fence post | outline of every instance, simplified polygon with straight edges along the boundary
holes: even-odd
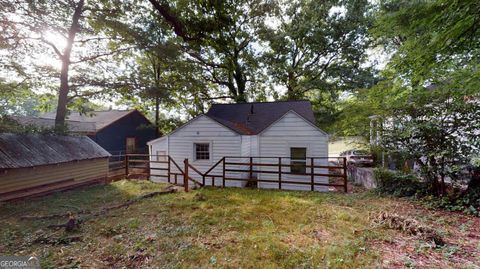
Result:
[[[279,162],[278,165],[279,184],[279,188],[280,190],[282,189],[282,185],[281,181],[282,177],[282,159],[280,156],[278,159]]]
[[[170,182],[171,166],[171,158],[168,154],[168,159],[167,170],[168,168],[167,173],[167,178],[169,184]],[[176,184],[176,179],[175,182]]]
[[[249,162],[249,179],[250,181],[253,177],[253,169],[252,162],[253,164],[253,159],[251,156],[249,159],[250,164]]]
[[[311,170],[310,168],[311,174],[311,191],[314,191],[314,166],[313,168],[314,164],[314,158],[311,158]]]
[[[149,155],[148,158],[147,170],[148,168],[147,176],[148,174],[147,179],[147,180],[151,180],[151,161],[155,161],[153,160],[153,156]]]
[[[225,162],[225,157],[223,157],[223,179],[222,186],[224,189],[226,184],[225,176],[226,172],[225,174],[225,165],[226,167]]]
[[[188,192],[189,190],[188,184],[189,174],[188,159],[185,159],[184,162],[184,188],[185,192]]]
[[[129,156],[127,153],[125,156],[125,171],[126,179],[128,179],[129,171]]]
[[[347,164],[346,157],[343,157],[343,170],[344,186],[344,192],[346,193],[348,192],[347,183]]]

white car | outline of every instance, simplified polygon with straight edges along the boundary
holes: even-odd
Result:
[[[362,166],[372,166],[373,164],[373,158],[371,154],[364,150],[349,150],[344,152],[340,153],[339,157],[346,157],[348,166],[349,165]]]

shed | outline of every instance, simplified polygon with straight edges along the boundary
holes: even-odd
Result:
[[[238,156],[238,161],[244,163],[250,157],[258,157],[260,162],[270,162],[277,161],[279,157],[285,157],[284,162],[308,163],[311,157],[328,157],[328,135],[316,126],[310,101],[283,101],[281,102],[262,102],[235,104],[214,104],[207,113],[199,116],[167,135],[148,143],[151,155],[168,155],[180,164],[186,157],[193,166],[203,173],[225,156]],[[284,167],[285,179],[289,181],[311,181],[309,177],[300,175],[290,174],[290,167]],[[298,190],[309,190],[310,186],[298,184],[285,184],[282,188]],[[278,176],[266,173],[259,173],[256,177],[260,179],[268,180]],[[277,184],[263,182],[258,184],[258,188],[277,188]],[[245,181],[229,181],[226,185],[241,187],[245,186]],[[328,165],[327,159],[317,159],[313,165],[324,166]],[[232,178],[245,178],[242,174],[232,172],[227,177]],[[279,168],[273,167],[255,167],[255,170],[267,171]],[[319,183],[328,183],[328,177],[319,177],[314,180]],[[315,189],[325,191],[327,187],[315,185]],[[158,164],[152,164],[152,168],[163,168]],[[319,167],[316,173],[325,173]],[[216,174],[223,174],[219,167]],[[220,185],[221,178],[217,180],[216,185]],[[152,170],[150,174],[154,175],[156,171]],[[210,179],[205,184],[211,184]]]
[[[108,174],[108,161],[109,153],[89,138],[85,136],[63,136],[32,134],[20,134],[0,133],[0,201],[10,200],[27,196],[36,195],[57,190],[61,190],[105,180]]]
[[[94,111],[85,113],[71,112],[67,117],[66,125],[71,133],[78,135],[85,135],[89,137],[102,147],[112,154],[137,153],[147,153],[147,142],[157,137],[154,124],[149,120],[139,111],[135,109],[129,110],[112,110]],[[55,113],[46,113],[38,117],[18,116],[12,116],[10,117],[18,123],[24,125],[31,125],[43,128],[53,128],[55,123]]]

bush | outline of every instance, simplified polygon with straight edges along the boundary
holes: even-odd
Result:
[[[468,190],[463,192],[458,190],[452,192],[445,196],[441,197],[428,196],[423,199],[425,205],[430,208],[439,208],[444,209],[450,211],[459,211],[468,214],[476,216],[480,216],[480,192],[479,188],[474,190]]]
[[[400,197],[404,197],[421,196],[425,195],[428,186],[417,177],[411,174],[405,174],[384,169],[379,168],[374,170],[375,179],[377,186],[376,190],[380,193]]]
[[[421,181],[418,177],[411,175],[384,169],[375,169],[374,172],[377,187],[376,191],[381,194],[392,195],[398,197],[410,197],[421,198],[421,201],[429,208],[444,209],[450,211],[456,211],[480,217],[480,186],[472,187],[465,189],[450,188],[446,195],[438,197],[431,194],[433,193],[426,183]]]

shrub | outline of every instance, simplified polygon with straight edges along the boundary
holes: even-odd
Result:
[[[404,197],[421,196],[425,195],[426,191],[426,184],[417,177],[411,174],[405,174],[384,169],[379,168],[374,170],[375,179],[377,186],[377,190],[379,193],[391,195],[399,197]]]
[[[400,197],[410,197],[421,198],[421,202],[430,208],[444,209],[450,211],[456,211],[480,217],[480,172],[478,160],[472,161],[472,173],[468,187],[467,189],[450,186],[443,196],[433,195],[437,193],[426,182],[422,181],[417,177],[413,175],[379,168],[374,170],[374,174],[377,187],[376,191],[381,194],[385,194]]]
[[[479,188],[474,190],[460,191],[453,191],[447,195],[442,197],[428,196],[422,200],[427,207],[432,208],[439,208],[444,209],[450,211],[457,211],[476,216],[480,216],[480,192]]]

